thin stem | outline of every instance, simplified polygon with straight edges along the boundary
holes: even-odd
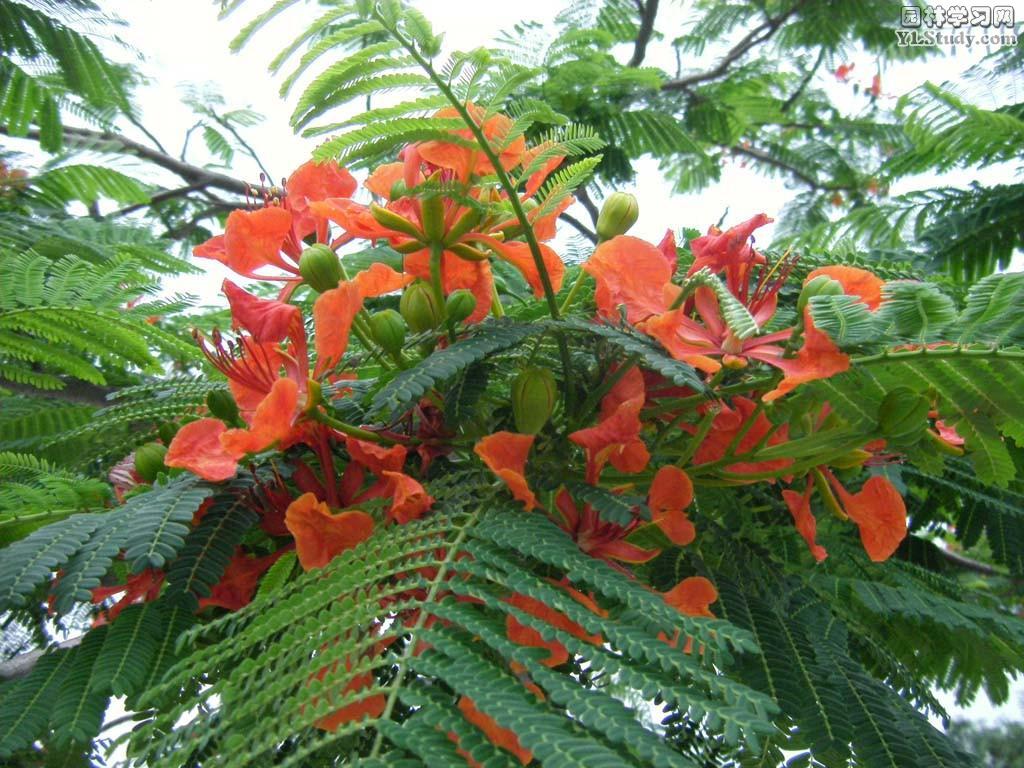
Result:
[[[442,273],[444,249],[441,242],[435,241],[431,243],[429,268],[430,272],[430,283],[434,299],[442,315],[442,323],[446,328],[449,341],[454,343],[455,339],[454,327],[447,315],[443,286],[443,277]]]
[[[444,560],[440,565],[424,601],[417,620],[409,632],[411,637],[397,663],[398,671],[394,679],[383,711],[380,717],[381,721],[390,720],[407,672],[409,660],[415,652],[418,644],[417,637],[425,625],[430,615],[425,606],[433,604],[450,567],[468,533],[470,527],[475,520],[475,515],[466,522],[451,545]],[[383,742],[383,734],[378,728],[369,757],[371,760],[379,755]]]
[[[578,274],[569,292],[566,296],[561,306],[560,311],[565,314],[571,306],[586,277],[587,273],[581,266]]]
[[[377,443],[388,442],[394,442],[374,432],[351,425],[331,417],[321,410],[315,410],[310,415],[313,419],[347,435],[363,440]]]

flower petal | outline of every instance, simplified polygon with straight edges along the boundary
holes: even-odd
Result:
[[[350,330],[356,316],[362,307],[363,301],[358,284],[354,282],[341,282],[337,288],[326,291],[319,296],[314,304],[313,317],[316,330],[315,337],[315,346],[317,354],[315,373],[318,376],[334,367],[339,363],[347,348]]]
[[[672,280],[673,271],[662,253],[653,245],[634,237],[620,235],[600,244],[583,267],[596,281],[595,301],[601,316],[618,321],[620,304],[626,306],[627,321],[635,323],[667,310],[663,287]]]
[[[694,255],[694,260],[689,271],[691,275],[705,267],[716,273],[732,268],[742,269],[756,263],[765,263],[764,257],[754,249],[750,241],[753,231],[773,221],[766,214],[761,213],[723,232],[714,227],[705,235],[691,241],[691,248]]]
[[[652,514],[652,519],[673,543],[679,546],[685,546],[693,542],[696,535],[695,527],[684,512],[693,500],[693,484],[686,472],[674,465],[667,465],[660,468],[655,475],[649,491],[648,501]]]
[[[783,371],[785,375],[777,387],[764,395],[763,401],[771,402],[783,396],[803,383],[830,377],[848,370],[850,363],[849,357],[840,351],[828,335],[814,327],[809,306],[805,311],[805,323],[804,344],[794,358],[786,358],[781,356],[768,362]]]
[[[894,553],[907,534],[907,514],[903,498],[889,480],[881,476],[874,476],[868,479],[859,492],[851,494],[830,474],[829,478],[847,515],[858,525],[863,546],[870,559],[875,562],[885,561]]]
[[[401,471],[407,458],[407,449],[401,445],[387,447],[368,441],[360,440],[351,436],[345,436],[346,448],[353,461],[368,469],[376,475],[381,476],[388,472],[397,473]]]
[[[291,230],[293,218],[290,212],[280,207],[272,206],[253,211],[235,210],[229,214],[225,226],[224,243],[228,266],[238,274],[249,275],[256,270],[269,265],[284,267],[280,252],[286,238]]]
[[[364,186],[374,194],[389,200],[391,199],[391,190],[397,182],[404,181],[404,172],[405,164],[401,162],[388,163],[377,166],[364,183]]]
[[[805,284],[816,277],[825,276],[838,281],[843,287],[844,293],[857,296],[873,311],[878,308],[882,301],[882,289],[885,282],[869,271],[854,267],[839,265],[833,265],[816,269],[809,273],[804,282]]]
[[[382,472],[383,477],[388,481],[387,493],[392,497],[392,503],[388,511],[388,517],[401,525],[420,518],[433,504],[434,500],[417,480],[401,472]]]
[[[529,453],[535,436],[504,431],[495,433],[478,441],[474,447],[474,451],[484,462],[509,488],[514,498],[523,503],[528,512],[538,506],[537,499],[527,483],[525,476],[525,469]]]
[[[414,279],[412,275],[406,275],[397,271],[385,264],[378,262],[373,264],[368,268],[360,272],[353,278],[353,282],[358,286],[360,295],[364,299],[379,296],[399,290],[409,284]]]
[[[314,494],[308,492],[292,502],[285,513],[285,524],[295,540],[298,559],[304,570],[322,567],[337,555],[365,540],[372,534],[374,525],[373,519],[363,511],[351,510],[335,515],[331,513],[326,503],[318,501]]]
[[[298,386],[295,381],[289,378],[277,379],[266,397],[257,408],[248,429],[229,429],[221,435],[220,442],[226,452],[238,459],[247,454],[264,450],[276,443],[285,441],[291,433],[296,419],[298,402]]]
[[[346,198],[330,198],[325,200],[310,202],[309,207],[310,211],[316,216],[330,220],[340,225],[350,236],[367,239],[376,239],[396,237],[408,238],[408,235],[389,229],[378,223],[367,206]]]
[[[709,606],[718,600],[718,592],[714,585],[706,578],[697,576],[685,578],[673,588],[663,594],[664,601],[687,616],[714,618],[714,614],[710,611]]]
[[[816,520],[811,510],[810,499],[813,488],[813,484],[809,482],[807,488],[803,494],[790,490],[783,490],[782,495],[785,503],[793,517],[795,526],[799,534],[804,538],[811,553],[819,563],[827,557],[827,551],[821,546],[816,543]]]
[[[185,424],[180,428],[171,441],[164,459],[165,466],[183,468],[210,482],[218,482],[232,478],[237,473],[237,460],[225,450],[221,443],[221,437],[226,431],[225,423],[217,419],[205,418]]]
[[[308,161],[295,170],[285,183],[288,205],[295,216],[295,225],[301,237],[315,231],[317,218],[309,208],[311,202],[324,200],[328,198],[349,198],[356,190],[357,184],[350,172],[333,161],[322,163]]]
[[[492,717],[478,709],[473,700],[466,696],[461,696],[458,703],[458,707],[465,719],[481,731],[491,744],[507,751],[514,755],[522,765],[526,765],[532,761],[532,752],[522,746],[517,736],[513,730],[503,727]]]
[[[259,298],[249,293],[229,280],[223,282],[223,290],[229,302],[234,327],[248,330],[258,343],[276,343],[291,337],[294,342],[300,336],[304,344],[305,338],[301,313],[298,307],[276,300]]]
[[[528,244],[523,242],[514,241],[506,243],[494,242],[495,247],[502,259],[509,262],[521,272],[537,298],[544,297],[544,292],[541,277]],[[565,270],[565,266],[558,254],[550,247],[542,243],[538,243],[553,290],[557,293],[561,288]]]

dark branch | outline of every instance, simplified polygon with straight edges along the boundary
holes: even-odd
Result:
[[[188,195],[192,192],[205,188],[204,182],[199,182],[182,187],[162,191],[151,196],[148,201],[136,204],[120,209],[109,214],[107,218],[114,218],[128,214],[138,210],[158,204],[165,201]]]
[[[582,222],[573,216],[567,213],[562,213],[559,217],[560,219],[565,221],[573,227],[591,242],[597,244],[597,237],[595,232],[590,229]]]
[[[830,191],[840,191],[849,190],[854,187],[835,184],[823,184],[803,171],[762,150],[752,147],[735,146],[730,149],[735,154],[739,154],[786,172],[815,190]]]
[[[994,576],[1001,577],[1006,576],[995,567],[985,563],[979,562],[936,544],[936,548],[943,559],[948,563],[960,569],[988,576]]]
[[[825,49],[823,46],[813,66],[808,70],[795,91],[785,101],[780,110],[783,113],[788,112],[804,92],[824,60],[825,54]]]
[[[658,0],[646,0],[646,4],[638,1],[637,5],[641,15],[641,21],[632,56],[628,64],[629,67],[638,67],[643,61],[646,55],[646,49],[653,33],[655,20],[658,10]]]
[[[7,681],[20,679],[28,675],[42,656],[47,651],[40,649],[20,654],[7,661],[0,664],[0,680]],[[53,648],[68,649],[78,646],[82,641],[84,634],[59,643]]]
[[[725,75],[733,64],[753,48],[769,40],[787,20],[793,16],[805,0],[794,5],[786,12],[777,17],[770,17],[753,29],[743,38],[711,69],[665,82],[662,86],[662,90],[687,90],[692,86],[711,80],[717,79]]]
[[[587,211],[591,219],[592,223],[596,226],[599,215],[599,211],[597,207],[590,197],[585,187],[581,185],[575,192],[575,196],[577,200]]]
[[[63,130],[65,142],[70,146],[76,145],[93,149],[99,149],[101,144],[108,151],[137,156],[149,161],[155,165],[176,174],[190,184],[218,189],[240,195],[245,195],[250,192],[251,187],[247,182],[222,174],[191,165],[163,152],[154,149],[116,133],[64,126]],[[38,129],[30,128],[24,137],[37,142],[41,136]],[[0,134],[11,135],[6,127],[0,126]]]

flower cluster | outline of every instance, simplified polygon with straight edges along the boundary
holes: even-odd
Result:
[[[355,178],[335,163],[305,163],[255,209],[231,212],[224,233],[195,248],[195,256],[220,261],[242,278],[281,282],[277,298],[262,298],[227,280],[223,285],[234,327],[196,338],[210,365],[225,376],[230,393],[213,393],[205,413],[179,427],[165,448],[164,471],[187,471],[211,483],[229,482],[245,471],[254,484],[246,501],[260,516],[265,540],[241,546],[200,609],[239,610],[251,600],[263,572],[292,549],[303,569],[321,568],[386,525],[403,525],[429,514],[435,502],[428,490],[433,459],[482,460],[527,514],[548,515],[585,553],[627,573],[670,548],[690,547],[702,534],[693,503],[703,484],[767,484],[780,496],[815,561],[825,558],[812,501],[858,528],[867,555],[876,562],[890,557],[908,533],[904,500],[884,474],[874,473],[853,492],[845,484],[860,481],[861,469],[900,458],[875,434],[855,446],[829,444],[832,413],[821,403],[797,423],[771,417],[774,404],[803,385],[847,371],[851,360],[814,321],[810,296],[845,293],[875,312],[884,303],[883,281],[865,270],[834,266],[812,271],[803,282],[795,319],[787,327],[776,321],[782,293],[794,274],[795,259],[772,262],[752,245],[753,232],[771,221],[762,213],[724,232],[715,228],[689,243],[690,260],[682,259],[671,232],[656,246],[624,233],[636,219],[635,201],[599,224],[602,240],[581,269],[595,284],[592,320],[648,337],[674,359],[697,370],[705,391],[679,386],[631,358],[603,365],[590,408],[555,409],[568,378],[534,366],[522,369],[513,384],[512,420],[494,417],[488,433],[460,440],[436,393],[429,393],[403,418],[389,424],[347,424],[336,417],[358,371],[349,352],[350,337],[358,336],[361,353],[398,372],[472,332],[475,324],[504,313],[491,265],[500,260],[515,268],[538,297],[561,288],[566,268],[552,246],[557,218],[574,200],[550,198],[540,191],[564,158],[553,143],[529,147],[508,119],[466,105],[489,145],[473,146],[470,130],[404,147],[396,161],[377,167],[363,185],[377,202],[357,202]],[[686,615],[709,617],[718,592],[707,578],[695,573],[661,594],[666,602]],[[523,595],[509,594],[506,601],[517,609],[592,644],[604,642],[547,605]],[[164,575],[148,570],[124,585],[96,591],[97,602],[124,593],[108,613],[158,594]],[[549,652],[544,664],[558,667],[571,657],[566,648],[508,616],[508,639]],[[525,763],[531,756],[511,735],[464,697],[462,714]],[[356,269],[339,252],[347,243],[387,244],[397,259]],[[319,721],[330,729],[383,709],[383,698],[375,695]],[[560,468],[555,482],[531,483],[527,465],[545,461]],[[566,580],[551,582],[599,617],[604,609]],[[630,508],[629,520],[608,518],[599,498]],[[401,310],[372,311],[380,297],[401,292]],[[296,299],[308,287],[315,294],[309,323]],[[817,435],[822,445],[820,460],[808,461],[802,446]],[[360,691],[374,682],[368,672],[350,679],[346,691]],[[738,332],[729,312],[741,310],[753,325]],[[692,654],[691,639],[662,636],[663,641]],[[311,673],[311,680],[342,672],[338,663]],[[939,422],[935,438],[953,442],[957,436]],[[508,183],[512,171],[519,187],[512,196]],[[406,344],[407,326],[417,334]]]

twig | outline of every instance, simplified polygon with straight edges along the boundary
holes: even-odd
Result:
[[[567,213],[561,213],[559,218],[569,224],[592,243],[597,243],[597,237],[596,233],[575,217]]]
[[[628,64],[629,67],[638,67],[643,61],[646,55],[646,50],[654,30],[654,24],[658,9],[659,0],[646,0],[646,3],[637,0],[637,5],[641,15],[641,21],[632,56]]]
[[[687,90],[694,85],[724,76],[732,65],[753,48],[769,40],[788,19],[793,16],[806,0],[801,0],[781,15],[773,18],[769,17],[763,22],[752,30],[743,38],[711,69],[665,82],[662,86],[662,90],[670,91],[679,90]]]

